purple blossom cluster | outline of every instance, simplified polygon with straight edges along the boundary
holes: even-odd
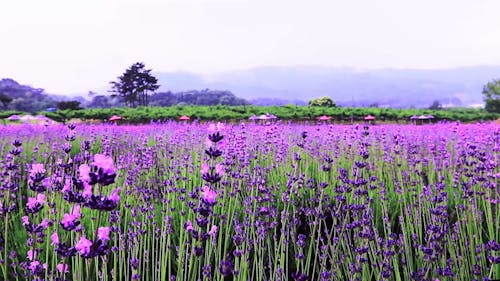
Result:
[[[2,187],[1,192],[4,196],[1,204],[2,216],[6,221],[8,213],[23,211],[21,218],[21,224],[26,234],[26,260],[19,260],[18,253],[9,243],[17,243],[12,236],[8,238],[8,224],[3,224],[2,249],[6,254],[8,248],[12,249],[8,256],[11,261],[10,267],[15,269],[18,265],[21,270],[13,270],[10,276],[6,267],[2,268],[4,279],[20,277],[33,280],[69,280],[66,276],[70,271],[70,265],[76,255],[88,259],[100,256],[105,256],[109,254],[110,226],[93,226],[96,230],[95,237],[92,241],[85,238],[90,234],[83,223],[84,215],[82,211],[84,207],[97,212],[110,211],[117,208],[120,200],[119,188],[113,189],[108,197],[102,195],[108,185],[112,185],[116,177],[116,171],[112,158],[101,154],[95,154],[90,166],[84,163],[90,159],[88,151],[91,147],[84,147],[84,154],[88,157],[71,156],[72,143],[75,139],[75,126],[69,126],[68,135],[64,138],[67,142],[61,145],[62,154],[55,162],[46,164],[38,162],[42,158],[32,157],[35,163],[27,165],[25,196],[18,197],[19,190],[23,185],[23,176],[19,171],[22,166],[16,163],[15,157],[20,157],[23,150],[21,142],[15,140],[12,144],[14,148],[9,152],[7,164],[7,172],[1,176],[5,183]],[[51,251],[46,241],[48,234],[54,251]],[[34,146],[33,153],[37,153],[40,148]],[[25,204],[23,209],[16,208],[19,204]],[[74,166],[78,167],[78,171],[73,170]],[[55,256],[50,260],[46,259],[50,256]],[[69,212],[64,212],[69,206]],[[60,263],[54,264],[58,259]]]
[[[456,280],[494,280],[500,278],[500,129],[494,124],[378,125],[320,125],[275,123],[261,124],[211,124],[166,122],[140,126],[66,126],[41,127],[24,125],[6,126],[0,133],[0,267],[3,280],[344,280],[413,280],[417,281]]]

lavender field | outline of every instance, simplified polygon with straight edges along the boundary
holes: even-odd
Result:
[[[88,125],[64,126],[9,125],[0,127],[0,226],[1,280],[376,280],[500,280],[500,126],[492,124],[387,125],[367,126],[273,124],[189,124],[167,123],[138,126]]]

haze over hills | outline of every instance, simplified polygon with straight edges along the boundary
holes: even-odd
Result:
[[[483,105],[482,87],[488,82],[500,78],[500,66],[482,66],[424,70],[406,69],[383,69],[359,70],[352,68],[335,68],[319,66],[278,67],[270,66],[207,75],[188,72],[157,72],[152,74],[158,78],[161,88],[156,92],[188,92],[192,90],[228,90],[237,97],[245,99],[256,105],[283,105],[291,103],[304,105],[314,97],[329,96],[340,106],[369,106],[376,105],[381,107],[404,108],[410,107],[423,108],[428,107],[436,100],[446,107],[461,106],[465,107]],[[81,97],[56,95],[51,95],[41,89],[20,85],[12,79],[2,79],[0,83],[0,90],[15,99],[23,96],[24,100],[14,100],[13,104],[35,99],[40,108],[47,106],[53,106],[55,101],[70,99],[78,99],[84,106],[87,102]],[[109,96],[109,87],[104,82],[96,94]]]
[[[428,107],[433,101],[438,100],[445,106],[471,106],[482,104],[483,100],[481,92],[483,87],[487,82],[500,77],[500,66],[481,66],[440,69],[417,70],[413,69],[387,69],[357,70],[353,68],[334,68],[319,66],[274,67],[270,66],[208,75],[185,72],[158,72],[154,74],[159,80],[161,87],[159,91],[178,91],[207,88],[212,89],[229,90],[239,97],[247,99],[256,103],[274,103],[280,104],[293,102],[297,103],[306,102],[314,97],[329,96],[335,100],[339,105],[350,106],[367,106],[376,104],[380,106],[399,107]]]

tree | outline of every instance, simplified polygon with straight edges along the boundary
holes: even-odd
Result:
[[[335,103],[330,97],[324,96],[325,97],[315,98],[309,101],[309,106],[328,107],[336,107],[336,105]]]
[[[118,77],[118,82],[113,81],[109,83],[113,86],[111,92],[114,92],[118,96],[122,97],[126,105],[133,107],[137,105],[148,106],[148,92],[157,90],[159,88],[158,81],[155,77],[150,74],[151,69],[145,69],[144,63],[138,62],[129,67],[122,76]]]
[[[71,110],[59,110],[56,112],[44,112],[44,115],[49,118],[57,122],[62,122],[64,125],[69,118],[69,111]]]
[[[108,96],[100,95],[94,95],[92,100],[88,105],[89,108],[107,108],[111,107],[111,104],[108,98]]]
[[[430,107],[429,105],[429,109],[434,110],[441,110],[442,108],[442,107],[441,103],[437,100],[435,100],[431,105]]]
[[[500,79],[496,79],[491,82],[488,82],[483,88],[482,94],[484,95],[485,107],[485,109],[489,112],[500,113]]]
[[[65,109],[72,110],[77,110],[82,109],[80,106],[80,102],[78,101],[62,101],[57,104],[57,108],[60,110],[67,110]]]
[[[33,100],[22,98],[15,98],[10,104],[10,108],[12,108],[14,110],[33,113],[37,111],[39,111],[38,110],[34,108],[34,105]]]
[[[2,106],[7,107],[10,102],[12,102],[13,98],[5,94],[1,93],[0,94],[0,102],[4,105]]]

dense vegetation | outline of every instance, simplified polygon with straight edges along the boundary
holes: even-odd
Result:
[[[3,126],[0,132],[0,257],[0,280],[101,281],[121,280],[144,281],[190,280],[211,281],[267,280],[286,281],[413,281],[498,280],[500,276],[500,202],[498,183],[500,176],[500,132],[498,126],[491,124],[462,124],[454,123],[418,126],[384,125],[375,126],[279,124],[187,124],[171,123],[134,126],[97,125],[41,126],[27,124]]]
[[[236,97],[231,91],[225,91],[205,89],[206,90],[194,90],[178,92],[174,93],[169,91],[167,92],[160,92],[151,94],[147,99],[150,106],[156,106],[163,107],[177,105],[205,105],[209,106],[214,105],[230,105],[234,106],[241,105],[246,105],[250,103],[244,99]],[[103,108],[120,107],[125,106],[123,98],[100,95],[95,95],[89,103],[85,104],[87,108]]]
[[[497,119],[500,114],[498,110],[499,82],[495,80],[487,84],[483,91],[486,103],[486,110],[460,108],[442,109],[440,103],[436,100],[429,109],[408,109],[335,107],[335,101],[328,97],[317,98],[310,101],[308,106],[287,105],[279,106],[253,106],[247,101],[234,95],[230,90],[193,90],[178,92],[152,92],[158,88],[156,79],[148,73],[152,70],[145,70],[143,64],[136,64],[119,77],[118,82],[113,82],[114,95],[99,95],[95,93],[89,93],[93,100],[87,101],[81,97],[74,100],[67,100],[63,97],[45,94],[43,89],[22,85],[11,79],[0,79],[0,117],[4,118],[15,113],[29,112],[33,114],[41,112],[54,120],[63,122],[72,118],[102,120],[106,120],[113,115],[119,115],[125,118],[126,123],[146,123],[151,121],[175,119],[182,115],[189,115],[191,119],[208,120],[239,120],[246,119],[253,115],[271,113],[283,120],[314,120],[317,116],[326,115],[333,117],[334,122],[360,122],[366,114],[375,116],[377,121],[390,122],[408,122],[410,117],[416,115],[434,115],[433,122],[445,120],[451,121],[456,120],[467,122]],[[42,112],[43,110],[59,108],[58,112]],[[134,107],[138,105],[150,105],[129,109],[126,105]]]
[[[483,88],[483,94],[485,102],[485,109],[490,112],[500,113],[500,79],[496,79],[492,81],[487,83]]]
[[[11,79],[0,79],[0,111],[11,110],[29,112],[33,113],[44,110],[51,107],[56,107],[57,103],[55,98],[46,94],[43,89],[30,87],[31,86],[22,85]]]
[[[87,109],[71,111],[67,110],[52,113],[44,112],[48,117],[58,121],[68,120],[72,118],[106,120],[113,115],[118,115],[124,117],[126,123],[148,123],[152,121],[163,121],[171,119],[176,119],[182,115],[190,116],[192,120],[196,119],[203,120],[240,120],[247,119],[251,116],[269,113],[276,115],[279,119],[299,121],[312,120],[321,115],[327,115],[333,117],[333,122],[361,122],[366,115],[374,115],[378,121],[387,122],[410,122],[409,118],[414,115],[434,115],[432,122],[446,121],[457,121],[467,122],[493,120],[500,116],[495,113],[489,113],[481,109],[458,108],[437,110],[421,109],[399,109],[377,108],[354,108],[332,107],[313,107],[289,105],[285,106],[218,106],[185,106],[125,108]]]
[[[36,113],[51,108],[57,108],[61,109],[82,107],[85,108],[102,108],[121,107],[146,103],[151,106],[195,105],[203,105],[207,106],[216,105],[226,105],[230,106],[247,105],[250,103],[244,99],[238,97],[228,90],[213,90],[209,89],[197,90],[191,90],[176,92],[164,92],[148,93],[148,91],[155,88],[146,82],[144,87],[131,94],[125,92],[130,88],[125,84],[115,82],[118,89],[113,88],[115,92],[113,95],[105,95],[89,92],[90,102],[82,97],[75,97],[71,98],[62,96],[49,95],[42,89],[20,84],[11,79],[2,79],[0,82],[0,112],[9,110]]]

